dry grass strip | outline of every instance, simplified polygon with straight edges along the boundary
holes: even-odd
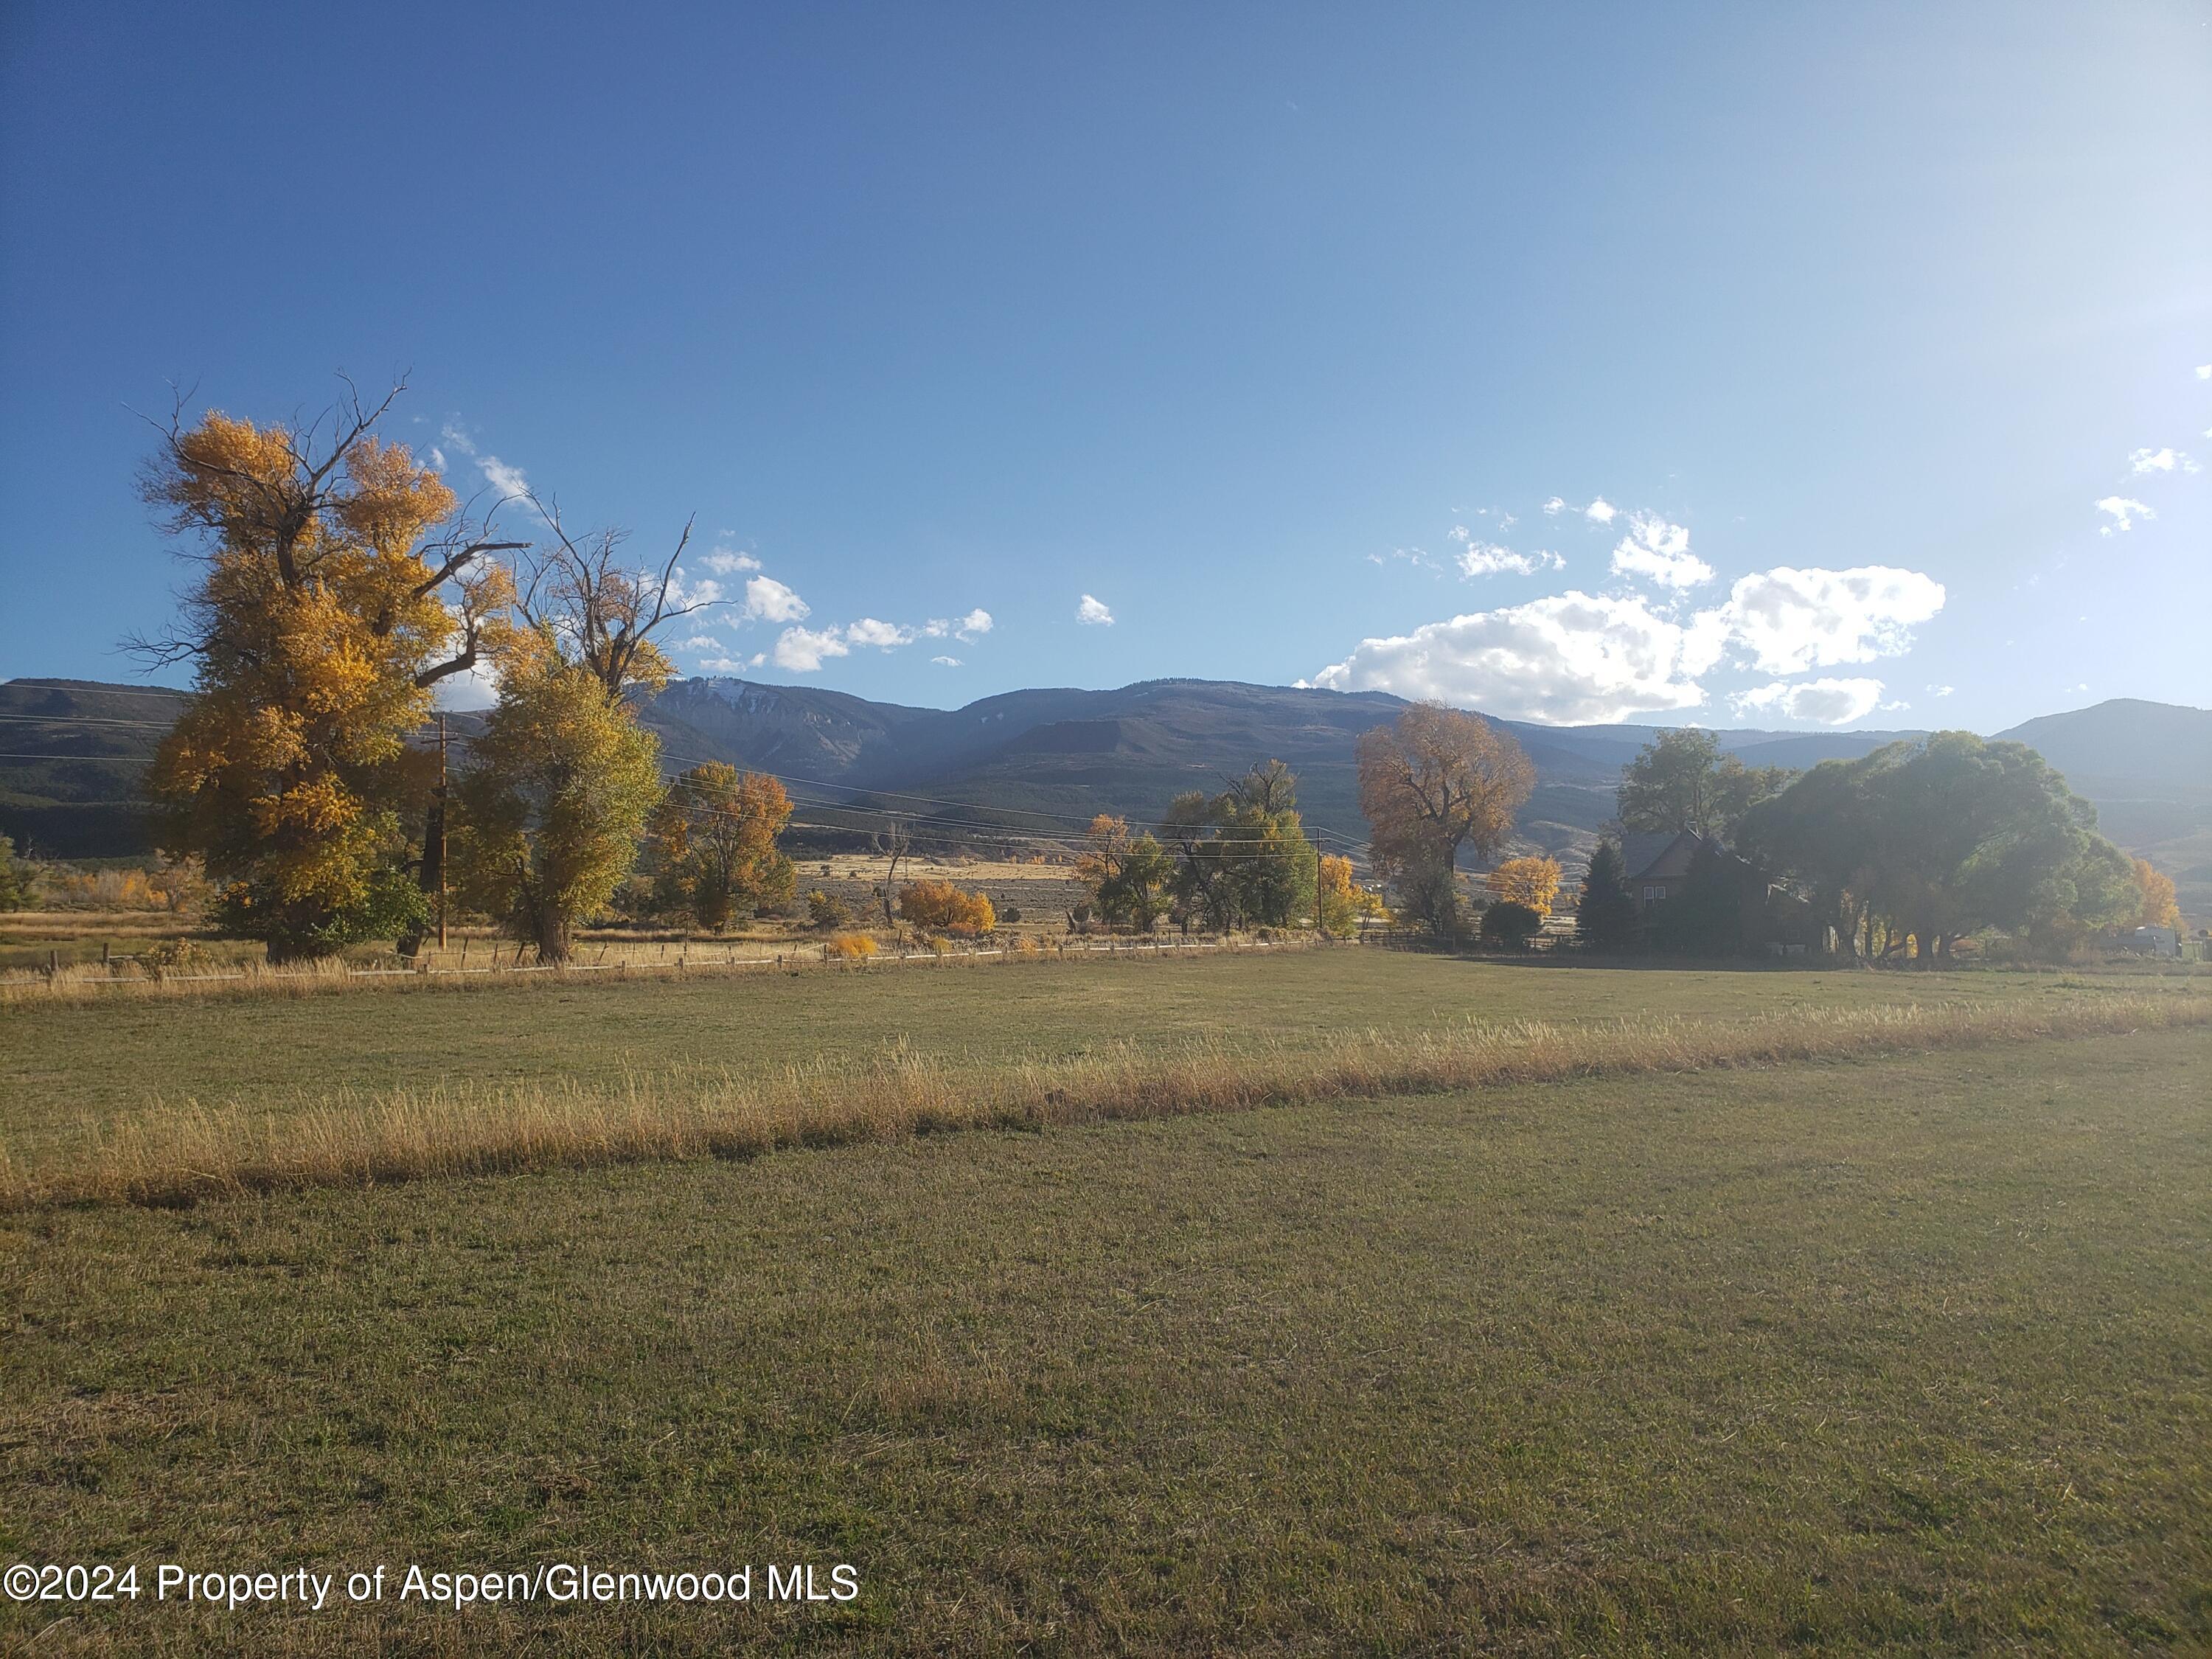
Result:
[[[76,1149],[28,1169],[0,1156],[0,1210],[78,1201],[174,1206],[229,1195],[675,1159],[744,1158],[773,1151],[967,1128],[1042,1126],[1541,1083],[1607,1075],[1680,1072],[2212,1024],[2212,996],[2181,990],[2161,994],[2074,994],[2000,1006],[1920,1005],[1785,1013],[1730,1022],[1649,1018],[1591,1025],[1459,1024],[1418,1035],[1350,1034],[1324,1054],[1203,1041],[1164,1054],[1126,1042],[1081,1057],[967,1065],[896,1048],[872,1064],[817,1064],[760,1078],[697,1064],[632,1073],[614,1083],[443,1088],[335,1097],[292,1114],[187,1103],[88,1131]]]
[[[932,950],[888,945],[867,961],[827,960],[819,940],[793,942],[766,956],[716,957],[705,945],[698,956],[577,960],[560,966],[511,961],[497,967],[442,968],[427,973],[406,968],[360,968],[336,957],[275,967],[258,961],[158,974],[137,969],[119,972],[96,963],[64,964],[54,972],[25,970],[0,977],[0,1008],[91,1006],[126,1000],[185,1001],[288,1000],[336,994],[462,992],[631,981],[750,978],[768,973],[884,972],[906,969],[978,969],[1056,962],[1188,960],[1258,953],[1278,955],[1320,948],[1310,939],[1234,940],[1022,939],[1007,946]]]

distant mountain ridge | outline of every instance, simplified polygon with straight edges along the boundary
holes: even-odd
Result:
[[[1297,772],[1308,823],[1352,841],[1364,840],[1353,752],[1359,733],[1394,719],[1405,702],[1395,696],[1182,678],[1152,680],[1104,691],[1048,687],[1003,693],[949,711],[885,703],[823,689],[702,677],[677,682],[640,706],[672,768],[714,759],[784,776],[800,801],[902,812],[923,833],[957,834],[962,826],[1072,835],[1097,811],[1155,820],[1178,792],[1215,790],[1254,763],[1279,757]],[[13,680],[0,685],[6,751],[61,755],[52,760],[0,759],[0,830],[62,851],[130,851],[145,844],[136,777],[183,694],[85,681]],[[2029,721],[1997,735],[2033,744],[2099,807],[2109,834],[2203,892],[2194,908],[2212,908],[2212,711],[2128,699]],[[1611,816],[1620,768],[1662,727],[1627,725],[1556,727],[1499,720],[1531,755],[1539,781],[1517,827],[1523,844],[1564,853],[1585,848]],[[1714,732],[1723,746],[1751,764],[1798,767],[1863,754],[1915,731],[1806,732],[1737,728]]]

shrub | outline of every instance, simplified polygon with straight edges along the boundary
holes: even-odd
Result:
[[[825,942],[824,950],[827,959],[849,963],[861,962],[872,958],[878,952],[877,940],[866,933],[839,933]]]
[[[188,974],[204,970],[206,964],[204,954],[197,941],[188,938],[160,940],[141,954],[142,963],[158,979],[173,973]]]
[[[1008,905],[1000,914],[1001,920],[1009,924],[1017,923],[1022,920],[1022,913],[1018,907]]]
[[[1483,913],[1480,926],[1480,937],[1488,943],[1516,949],[1525,947],[1528,940],[1541,930],[1542,918],[1532,907],[1512,901],[1505,901],[1490,905]]]
[[[946,880],[926,879],[902,888],[898,896],[899,913],[904,919],[920,927],[938,927],[955,935],[970,937],[994,930],[997,920],[989,899],[980,891],[964,892]]]
[[[818,889],[810,891],[805,898],[810,925],[825,931],[831,931],[848,926],[852,919],[848,907],[837,896]]]

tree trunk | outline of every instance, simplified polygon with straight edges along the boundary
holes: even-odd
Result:
[[[535,932],[535,942],[538,961],[543,964],[556,965],[567,963],[571,954],[572,945],[570,917],[549,907],[540,912]]]

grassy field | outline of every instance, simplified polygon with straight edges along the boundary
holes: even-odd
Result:
[[[763,973],[690,981],[406,987],[297,999],[155,1002],[122,998],[97,1005],[0,1010],[0,1145],[20,1148],[161,1102],[238,1102],[281,1112],[344,1086],[366,1092],[467,1079],[494,1085],[562,1079],[605,1079],[687,1061],[772,1070],[828,1056],[867,1059],[902,1042],[919,1053],[987,1066],[1016,1055],[1073,1059],[1121,1039],[1164,1051],[1196,1037],[1328,1048],[1346,1033],[1419,1031],[1449,1020],[1581,1022],[1651,1014],[1717,1020],[1801,1010],[2032,999],[2133,981],[2003,975],[1709,970],[1654,972],[1449,959],[1375,950],[1348,949],[1194,960],[993,963],[793,976]]]
[[[103,1560],[230,1571],[514,1570],[580,1559],[611,1570],[852,1563],[863,1589],[850,1606],[262,1609],[0,1607],[0,1641],[40,1652],[917,1652],[2185,1651],[2212,1640],[2212,1040],[2204,1028],[1017,1131],[919,1136],[757,1157],[283,1194],[182,1209],[40,1206],[0,1220],[0,1560]],[[1343,952],[1259,960],[1051,966],[889,975],[47,1010],[0,1030],[9,1135],[62,1113],[131,1112],[152,1091],[246,1090],[268,1109],[369,1067],[406,1078],[410,1048],[544,1075],[605,1062],[599,1047],[771,1061],[907,1038],[979,1063],[1042,1049],[1074,1057],[1126,1030],[1330,1036],[1465,1017],[1595,1022],[1642,1008],[1707,1021],[1942,998],[1977,1006],[2100,992],[2000,975],[1632,974]]]

